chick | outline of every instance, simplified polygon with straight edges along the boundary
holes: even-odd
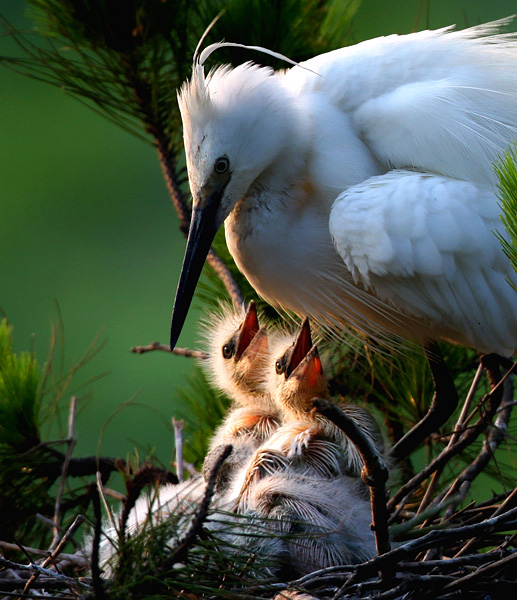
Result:
[[[363,464],[359,451],[344,433],[332,423],[313,409],[313,398],[329,398],[329,393],[317,347],[312,345],[309,321],[305,319],[295,340],[287,335],[277,335],[271,354],[277,357],[269,370],[268,387],[281,416],[282,424],[262,447],[258,449],[245,472],[241,473],[242,485],[241,490],[244,494],[251,482],[267,473],[271,474],[275,469],[288,467],[303,472],[312,470],[321,476],[332,478],[341,475],[360,477]],[[342,403],[339,407],[352,417],[382,455],[385,450],[383,437],[374,419],[366,409],[349,403]]]
[[[266,327],[260,327],[255,303],[251,301],[246,312],[235,312],[227,308],[207,327],[207,335],[209,343],[209,358],[206,362],[206,369],[213,384],[228,395],[233,402],[232,407],[212,438],[203,466],[203,475],[209,472],[223,445],[232,444],[233,452],[220,469],[215,489],[221,493],[227,486],[236,469],[245,463],[262,443],[270,437],[280,424],[280,419],[276,405],[267,388],[267,370],[271,361],[268,342],[268,332]]]
[[[360,480],[343,475],[332,478],[323,477],[313,472],[301,473],[291,466],[265,476],[254,484],[239,510],[243,517],[235,526],[235,545],[258,557],[258,561],[267,564],[272,573],[286,579],[292,579],[323,568],[344,564],[360,563],[373,557],[376,551],[375,538],[370,526],[371,520],[370,505],[359,490]]]

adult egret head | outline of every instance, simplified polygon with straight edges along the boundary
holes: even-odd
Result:
[[[261,174],[276,161],[289,142],[290,118],[285,106],[287,92],[274,81],[272,69],[246,63],[233,69],[224,66],[212,71],[205,78],[204,63],[210,54],[219,47],[233,44],[215,44],[205,49],[194,62],[192,79],[184,84],[178,96],[178,100],[184,127],[184,139],[192,202],[192,217],[182,271],[177,291],[171,327],[171,348],[175,345],[188,311],[201,271],[215,234],[235,206]]]

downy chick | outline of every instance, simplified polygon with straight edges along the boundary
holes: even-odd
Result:
[[[360,477],[363,464],[359,451],[344,433],[331,422],[313,409],[313,398],[329,398],[328,386],[317,349],[312,343],[309,321],[305,319],[294,342],[288,335],[276,337],[271,355],[275,357],[269,370],[268,386],[281,417],[282,425],[255,454],[245,473],[241,474],[242,480],[241,492],[245,494],[248,486],[266,473],[272,473],[275,469],[288,467],[303,473],[311,470],[323,477],[332,478],[341,475]],[[340,403],[340,408],[355,421],[382,455],[385,449],[383,437],[375,420],[366,409],[350,403]]]
[[[271,360],[269,352],[267,327],[260,327],[255,303],[251,301],[246,312],[235,312],[227,308],[207,327],[207,335],[209,342],[209,358],[206,362],[206,370],[214,385],[228,395],[233,403],[229,412],[213,436],[203,467],[204,476],[210,470],[223,445],[233,444],[233,451],[220,470],[217,482],[217,491],[223,491],[238,467],[248,460],[256,449],[269,438],[279,425],[280,421],[276,405],[269,393],[266,385],[267,371]]]

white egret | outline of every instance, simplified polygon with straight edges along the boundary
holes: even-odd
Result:
[[[225,222],[226,239],[231,254],[256,291],[269,302],[338,329],[352,327],[382,341],[395,344],[405,339],[428,345],[439,338],[476,348],[483,353],[513,354],[517,341],[517,296],[507,280],[517,284],[517,278],[494,233],[500,226],[494,163],[517,137],[517,44],[515,35],[498,33],[506,20],[459,31],[450,28],[379,38],[323,54],[282,72],[248,63],[236,67],[222,66],[205,75],[204,63],[215,50],[232,44],[213,44],[194,57],[193,74],[179,94],[193,211],[185,257],[177,292],[171,328],[171,346],[176,344],[208,250],[218,228]],[[435,404],[419,430],[428,434],[448,417],[457,400],[451,379],[443,379],[439,366],[433,371],[449,398],[449,406]],[[397,448],[401,457],[413,448],[418,435]]]
[[[260,444],[269,438],[280,422],[277,409],[266,387],[266,377],[265,372],[270,363],[268,341],[268,333],[266,327],[260,327],[255,303],[251,301],[246,311],[233,310],[223,307],[219,315],[211,314],[205,328],[205,332],[209,347],[209,358],[203,364],[214,385],[225,392],[233,402],[231,409],[213,436],[203,466],[203,473],[210,472],[223,446],[232,444],[233,450],[220,469],[217,480],[217,488],[221,492],[232,477],[234,470],[247,460]]]

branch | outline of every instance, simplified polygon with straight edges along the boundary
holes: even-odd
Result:
[[[464,499],[474,480],[485,468],[488,464],[499,446],[505,437],[512,410],[512,405],[508,406],[513,400],[512,396],[513,388],[510,378],[503,388],[504,397],[497,418],[484,443],[483,447],[472,463],[465,468],[457,478],[450,486],[442,501],[446,501],[453,496],[456,496],[454,502],[448,506],[444,516],[445,519],[449,518],[453,513],[456,506]]]
[[[162,351],[182,356],[196,358],[196,359],[207,360],[209,356],[209,354],[205,352],[196,350],[191,350],[187,348],[175,348],[171,350],[169,345],[162,344],[159,342],[154,342],[145,346],[135,346],[131,348],[131,352],[141,354],[152,351]]]
[[[388,567],[393,569],[395,565],[407,558],[434,547],[450,542],[467,539],[481,533],[486,534],[517,527],[517,507],[499,516],[490,518],[476,524],[455,528],[434,530],[417,539],[412,540],[381,556],[376,557],[367,562],[357,566],[355,574],[351,576],[343,587],[342,591],[349,590],[355,584]],[[486,554],[496,557],[498,553],[494,552]]]
[[[60,537],[59,522],[61,503],[64,491],[64,487],[68,476],[68,470],[74,448],[76,444],[74,436],[75,413],[76,409],[77,397],[73,396],[71,400],[69,412],[68,431],[68,438],[67,440],[68,446],[63,463],[61,477],[56,496],[53,521],[54,521],[54,535],[53,540],[48,550],[52,552],[58,545]]]
[[[446,366],[441,352],[437,344],[433,342],[423,348],[431,372],[435,390],[430,407],[426,415],[405,434],[391,449],[390,456],[395,462],[399,462],[406,457],[433,432],[438,430],[452,415],[458,403],[458,394],[453,380]]]
[[[510,374],[517,368],[517,363],[514,363],[511,368],[493,389],[481,399],[478,406],[481,407],[487,403],[487,408],[479,419],[470,429],[466,430],[452,446],[446,448],[428,465],[413,477],[410,481],[403,485],[393,497],[388,502],[388,511],[392,512],[402,499],[406,498],[425,480],[438,469],[443,467],[451,458],[461,452],[477,438],[485,429],[496,412],[499,405],[497,395],[499,388]]]
[[[184,420],[179,420],[174,417],[173,416],[172,420],[174,431],[175,442],[176,458],[176,472],[179,482],[182,482],[184,479],[184,471],[183,448],[183,436]]]
[[[229,269],[222,259],[218,255],[212,247],[207,256],[207,262],[213,269],[225,287],[232,301],[234,308],[238,308],[246,304],[243,294]]]
[[[359,452],[364,464],[362,476],[363,481],[369,486],[372,512],[372,527],[375,536],[377,551],[379,555],[390,551],[390,545],[387,520],[388,516],[386,505],[386,491],[385,484],[388,478],[388,469],[376,450],[374,446],[354,420],[336,405],[328,400],[318,398],[314,400],[314,407],[323,415],[331,421],[347,435],[354,444]]]
[[[23,591],[24,595],[28,593],[32,584],[41,573],[51,577],[55,577],[69,584],[71,587],[83,585],[88,589],[91,587],[80,582],[49,570],[45,567],[52,563],[72,537],[80,526],[84,521],[83,515],[78,515],[57,545],[55,549],[43,562],[41,566],[31,561],[31,565],[24,570],[24,565],[20,565],[16,568],[22,568],[23,571],[27,569],[33,572],[26,584]],[[21,545],[20,547],[29,558],[31,560],[24,548]]]
[[[483,369],[481,361],[477,369],[464,403],[459,417],[454,428],[453,432],[447,445],[446,450],[450,449],[457,441],[461,433],[463,433],[466,423],[467,416],[480,380]],[[436,488],[439,479],[443,471],[443,466],[436,470],[423,498],[420,504],[417,512],[420,513],[427,507]]]

